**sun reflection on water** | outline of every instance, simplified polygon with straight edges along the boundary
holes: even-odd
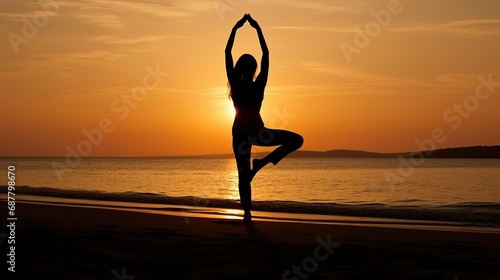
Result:
[[[239,199],[238,178],[238,173],[235,166],[234,167],[234,163],[231,162],[231,164],[228,163],[227,169],[227,177],[226,181],[227,183],[226,188],[227,186],[226,198],[230,200],[237,200]]]
[[[226,182],[224,187],[225,189],[225,195],[226,199],[231,200],[239,200],[238,177],[238,172],[233,160],[227,162],[226,169]],[[232,209],[220,209],[220,214],[224,214],[223,219],[241,219],[243,212],[242,210]]]

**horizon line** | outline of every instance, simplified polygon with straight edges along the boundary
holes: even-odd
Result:
[[[339,151],[356,152],[376,154],[385,155],[389,155],[408,154],[418,152],[418,153],[441,150],[454,149],[460,149],[480,147],[484,148],[487,147],[500,147],[500,143],[499,145],[481,145],[467,146],[453,147],[439,148],[427,150],[418,150],[399,152],[377,152],[362,150],[358,150],[344,149],[340,148],[321,151],[313,150],[298,150],[295,152],[325,153],[335,151]],[[154,155],[132,156],[80,156],[80,158],[171,158],[194,157],[231,157],[234,155],[231,153],[211,153],[207,154],[196,154],[174,155]],[[0,155],[0,158],[66,158],[67,156],[13,156],[6,156]],[[258,152],[254,154],[266,153],[264,152]]]

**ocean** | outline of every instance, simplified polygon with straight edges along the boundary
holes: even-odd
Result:
[[[268,165],[252,181],[253,208],[262,216],[273,217],[324,220],[328,221],[358,219],[383,221],[390,219],[411,223],[416,221],[438,223],[453,223],[463,226],[477,226],[500,227],[500,159],[430,159],[408,160],[393,158],[387,159],[345,158],[290,158],[285,159],[276,166]],[[188,207],[189,211],[210,212],[220,208],[239,216],[238,178],[234,158],[183,157],[179,158],[84,158],[79,162],[61,158],[0,158],[0,167],[5,171],[4,182],[0,182],[2,194],[7,192],[7,166],[15,166],[16,199],[72,202],[82,203],[82,201],[124,203],[132,207],[159,209],[169,209],[177,207]]]

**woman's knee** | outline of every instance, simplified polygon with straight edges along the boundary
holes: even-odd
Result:
[[[300,135],[295,133],[294,139],[294,143],[297,148],[295,149],[299,149],[303,145],[304,141],[303,137]]]

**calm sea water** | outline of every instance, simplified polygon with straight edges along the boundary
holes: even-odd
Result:
[[[406,164],[398,159],[345,159],[323,158],[287,158],[275,166],[266,166],[252,181],[253,202],[257,205],[267,205],[265,210],[319,212],[325,208],[336,206],[334,213],[357,207],[358,212],[385,209],[391,209],[400,216],[409,215],[406,209],[436,209],[450,207],[463,207],[457,211],[471,210],[500,214],[500,159],[427,159],[417,164]],[[237,173],[234,159],[230,158],[88,158],[73,167],[68,166],[65,158],[0,158],[0,167],[7,172],[7,166],[16,165],[17,194],[53,195],[63,197],[78,197],[96,199],[127,200],[133,198],[141,198],[140,202],[152,202],[185,203],[174,198],[187,198],[200,201],[198,205],[230,203],[234,207],[239,199]]]

